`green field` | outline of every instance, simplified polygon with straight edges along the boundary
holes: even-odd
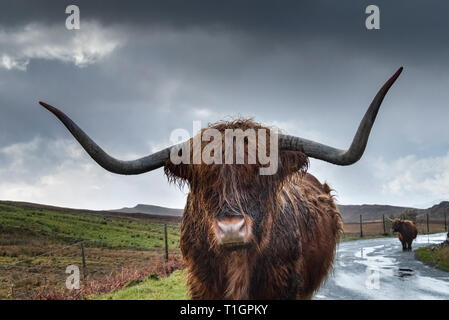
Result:
[[[48,291],[65,289],[66,267],[73,264],[78,266],[90,279],[103,279],[126,268],[140,270],[161,265],[163,261],[165,243],[164,238],[164,224],[167,224],[169,256],[181,261],[179,247],[179,218],[167,218],[144,215],[64,209],[30,204],[0,202],[0,299],[22,298],[32,298],[36,292],[43,289]],[[86,269],[82,268],[81,246],[79,242],[83,242],[86,265]]]
[[[79,240],[88,240],[87,246],[114,248],[129,248],[145,250],[163,247],[164,230],[162,223],[155,223],[150,220],[134,218],[115,217],[111,214],[107,215],[61,212],[46,209],[21,207],[20,206],[0,204],[0,233],[13,233],[19,236],[19,241],[21,234],[29,233],[55,241],[70,243]],[[175,247],[179,247],[179,226],[171,224],[168,228],[168,240]],[[5,245],[4,240],[0,245]]]

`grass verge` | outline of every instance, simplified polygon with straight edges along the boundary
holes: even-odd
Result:
[[[428,246],[422,247],[416,250],[416,255],[417,259],[425,263],[433,266],[445,271],[449,271],[449,245],[433,244]]]
[[[152,275],[141,281],[134,281],[127,284],[123,289],[113,292],[91,297],[90,299],[97,300],[180,300],[189,299],[186,283],[186,270],[176,270],[169,276],[165,278],[159,278],[158,276]]]

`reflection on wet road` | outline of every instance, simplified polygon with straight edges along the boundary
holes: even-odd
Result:
[[[316,294],[314,299],[449,299],[449,272],[438,270],[422,263],[414,258],[414,252],[403,252],[398,238],[382,238],[380,239],[360,240],[341,243],[338,248],[334,268],[327,280]],[[428,235],[420,235],[413,243],[413,250],[429,244],[442,242],[446,237],[446,233]]]

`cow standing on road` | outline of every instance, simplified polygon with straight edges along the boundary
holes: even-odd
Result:
[[[417,237],[418,232],[414,222],[409,220],[394,219],[392,223],[392,228],[393,232],[398,232],[398,238],[401,242],[402,243],[403,251],[411,251],[412,249],[412,244],[413,240]]]

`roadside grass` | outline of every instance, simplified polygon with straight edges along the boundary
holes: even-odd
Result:
[[[184,269],[184,263],[182,257],[179,255],[170,257],[168,261],[161,260],[159,261],[154,261],[150,264],[139,266],[128,266],[98,279],[89,276],[85,279],[81,280],[80,289],[76,290],[68,290],[64,288],[55,289],[43,287],[39,288],[31,299],[48,300],[85,300],[90,298],[107,294],[107,293],[118,292],[125,288],[129,288],[137,284],[143,283],[147,279],[152,280],[165,279],[172,275],[173,271]]]
[[[449,245],[432,244],[428,246],[422,247],[416,250],[415,254],[418,260],[430,265],[449,272]]]
[[[154,275],[152,275],[141,281],[135,281],[131,282],[122,289],[114,292],[90,297],[93,300],[182,300],[189,299],[186,283],[186,269],[182,270],[176,270],[168,277],[164,278],[160,278]]]

